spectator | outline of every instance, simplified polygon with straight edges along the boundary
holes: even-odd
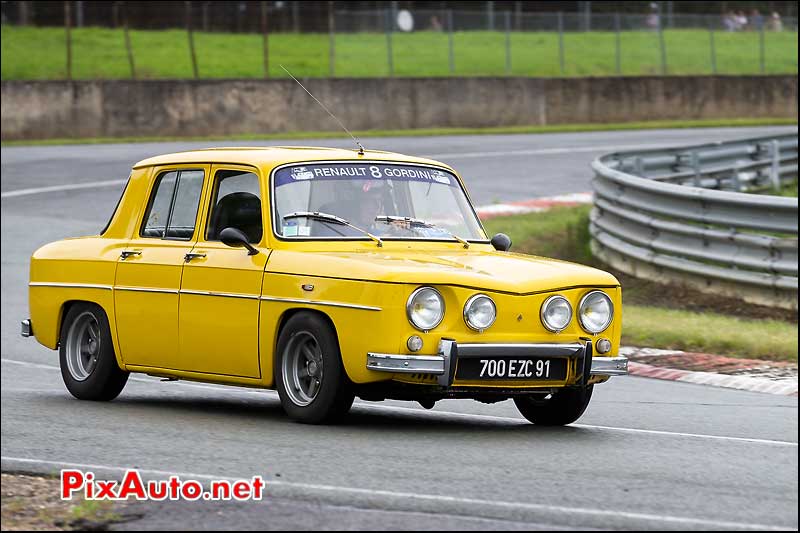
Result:
[[[741,30],[746,29],[748,25],[748,21],[747,17],[744,12],[745,11],[739,11],[739,12],[736,17],[737,26],[737,30]]]
[[[438,16],[434,15],[432,15],[430,21],[430,27],[432,31],[442,31],[443,28],[441,23],[439,20]]]
[[[753,9],[751,13],[750,21],[751,27],[754,31],[762,31],[764,24],[764,18],[758,9]]]
[[[769,24],[769,29],[772,31],[780,32],[783,30],[783,26],[781,18],[778,12],[773,12]]]
[[[723,20],[723,24],[727,32],[733,32],[737,31],[738,27],[738,23],[736,14],[732,11],[730,11],[724,15]]]

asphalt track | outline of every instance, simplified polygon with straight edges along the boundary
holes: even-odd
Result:
[[[194,479],[266,477],[269,496],[262,503],[149,503],[132,505],[143,517],[118,528],[358,529],[798,529],[798,399],[633,377],[616,378],[596,389],[591,405],[579,423],[563,428],[537,428],[522,421],[511,402],[489,405],[455,400],[440,402],[431,412],[405,402],[357,403],[346,425],[313,428],[290,422],[282,415],[276,393],[182,382],[169,383],[134,375],[118,401],[100,405],[71,399],[60,380],[56,354],[18,335],[19,320],[27,315],[27,273],[29,253],[47,241],[95,232],[104,225],[119,195],[130,164],[149,155],[198,147],[208,143],[153,144],[2,148],[2,469],[49,472],[74,464],[111,478],[134,466],[147,477],[163,479],[171,473]],[[373,139],[367,147],[431,156],[452,164],[462,172],[476,205],[590,190],[588,163],[600,153],[624,148],[682,144],[734,138],[797,128],[751,128],[535,135]],[[293,141],[279,144],[347,145],[344,140]]]

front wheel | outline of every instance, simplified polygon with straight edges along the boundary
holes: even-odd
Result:
[[[354,400],[351,384],[343,367],[337,338],[333,329],[323,317],[313,313],[301,312],[291,317],[284,326],[278,340],[275,365],[276,385],[283,408],[289,417],[299,422],[313,424],[335,422],[348,412]]]
[[[576,421],[586,410],[592,395],[593,385],[587,387],[571,388],[565,388],[544,398],[539,398],[535,395],[514,397],[514,401],[520,413],[528,420],[536,425],[551,426],[566,425]]]
[[[81,400],[100,401],[111,401],[118,396],[126,384],[129,373],[121,369],[117,363],[108,321],[106,314],[98,305],[87,303],[76,303],[69,310],[64,318],[60,334],[59,349],[61,374],[66,387],[73,396]]]

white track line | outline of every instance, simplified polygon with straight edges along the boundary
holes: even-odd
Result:
[[[267,492],[275,496],[282,496],[281,492],[273,489],[294,489],[307,494],[329,494],[339,496],[345,494],[352,497],[361,498],[384,497],[388,499],[422,503],[449,504],[460,504],[464,506],[501,509],[505,512],[516,510],[520,511],[549,512],[569,516],[580,515],[598,517],[608,517],[686,525],[705,526],[726,529],[787,530],[797,529],[793,526],[776,526],[663,515],[610,510],[491,500],[483,500],[431,494],[422,494],[394,491],[270,480],[267,485]],[[2,456],[3,468],[7,470],[26,465],[57,468],[74,468],[111,471],[124,474],[130,467],[75,463]],[[172,476],[196,480],[245,479],[250,476],[224,477],[216,475],[146,469],[137,469],[140,474],[165,477]]]
[[[783,446],[798,447],[798,442],[689,433],[642,429],[581,424],[572,424],[571,427],[639,434],[716,440],[776,446]],[[383,405],[358,401],[355,405],[360,409],[407,414],[411,413],[428,417],[457,418],[479,421],[493,421],[528,425],[527,421],[521,418],[442,411],[424,410],[420,408]],[[240,387],[175,381],[170,383],[184,387],[203,389],[230,394],[235,393],[254,394],[273,399],[277,399],[278,395],[276,391],[264,389],[249,389]],[[60,370],[57,366],[32,363],[3,358],[1,362],[39,369]],[[129,380],[150,384],[158,384],[162,382],[156,378],[148,378],[132,376]]]
[[[107,181],[98,181],[90,182],[33,188],[14,190],[0,193],[0,198],[9,198],[53,192],[58,192],[93,188],[100,187],[108,187],[126,184],[127,180],[109,180]]]

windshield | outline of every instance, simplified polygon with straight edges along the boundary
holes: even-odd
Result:
[[[272,182],[275,206],[274,228],[277,235],[286,238],[365,238],[365,231],[380,238],[457,240],[453,236],[471,240],[486,240],[485,235],[464,192],[455,176],[441,169],[414,165],[366,163],[323,163],[294,165],[275,171]],[[320,216],[310,216],[314,213],[332,215],[351,223],[354,228]]]

